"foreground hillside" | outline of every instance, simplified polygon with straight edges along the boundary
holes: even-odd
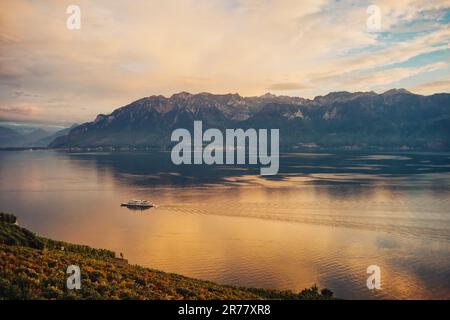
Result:
[[[33,233],[15,224],[16,220],[14,216],[0,213],[0,299],[329,299],[332,295],[331,291],[324,289],[321,294],[316,287],[304,290],[298,294],[288,291],[281,291],[234,287],[221,285],[211,282],[194,279],[128,264],[125,260],[115,258],[114,252],[102,249],[94,249],[87,246],[76,245],[44,238],[37,236]],[[66,282],[68,275],[65,271],[69,265],[79,265],[81,272],[81,290],[66,290]]]

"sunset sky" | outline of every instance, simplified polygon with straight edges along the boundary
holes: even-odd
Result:
[[[450,1],[378,0],[371,1],[281,0],[132,0],[69,0],[0,0],[0,121],[42,121],[65,124],[92,120],[98,113],[109,113],[116,108],[143,97],[155,94],[170,95],[179,91],[222,93],[239,93],[244,96],[271,93],[311,98],[333,91],[372,91],[381,92],[396,87],[422,94],[450,91]],[[81,30],[70,30],[66,28],[67,8],[72,3],[81,8]],[[381,8],[381,30],[369,30],[366,24],[369,15],[366,11],[371,3]]]

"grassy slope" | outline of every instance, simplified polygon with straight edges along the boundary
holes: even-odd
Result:
[[[0,299],[326,299],[330,298],[329,292],[319,293],[317,288],[306,289],[297,294],[287,291],[280,291],[227,286],[127,264],[119,259],[114,258],[114,253],[108,250],[91,248],[43,238],[37,236],[27,230],[2,219],[0,214]],[[66,290],[67,275],[66,270],[69,265],[78,265],[81,270],[81,290]]]

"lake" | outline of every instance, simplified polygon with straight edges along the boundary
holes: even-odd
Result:
[[[0,210],[18,215],[20,225],[46,237],[113,250],[124,255],[131,263],[225,284],[282,289],[300,290],[314,284],[331,289],[339,298],[450,299],[450,153],[364,153],[358,152],[281,154],[279,175],[270,177],[259,175],[259,166],[224,166],[188,165],[176,166],[171,163],[169,152],[76,153],[43,150],[39,151],[0,151]],[[381,267],[381,290],[369,290],[366,285],[367,269],[371,264]],[[120,207],[120,203],[133,198],[141,198],[157,203],[158,207],[143,211]]]

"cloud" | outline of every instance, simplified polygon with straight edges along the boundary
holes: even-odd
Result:
[[[421,84],[413,87],[409,88],[409,90],[415,93],[424,94],[424,95],[436,93],[449,93],[450,91],[450,78],[448,79],[439,80]]]
[[[450,49],[450,29],[446,28],[442,28],[434,32],[418,37],[413,40],[406,42],[402,42],[382,49],[365,52],[349,57],[340,58],[325,64],[317,68],[318,72],[312,75],[317,80],[322,80],[347,73],[364,70],[368,70],[383,66],[387,66],[407,61],[412,58],[423,54],[441,50]]]
[[[82,16],[82,30],[72,31],[66,29],[66,2],[53,0],[35,1],[0,1],[0,104],[15,107],[35,104],[41,111],[36,117],[81,121],[90,119],[98,113],[106,113],[133,100],[153,94],[169,95],[179,91],[224,93],[238,92],[244,95],[257,95],[269,90],[294,92],[298,90],[307,97],[335,91],[338,87],[352,92],[362,86],[368,87],[384,82],[391,82],[426,72],[422,67],[440,61],[427,61],[420,65],[405,69],[392,66],[418,56],[450,48],[450,28],[436,20],[448,6],[447,1],[402,0],[396,1],[374,1],[382,7],[384,28],[385,33],[402,33],[409,24],[425,19],[429,22],[423,32],[402,37],[386,40],[382,34],[366,31],[367,6],[373,2],[363,2],[316,0],[235,0],[231,2],[216,0],[135,0],[132,7],[126,0],[104,1],[77,0]],[[28,92],[36,96],[26,95],[16,96],[13,92]]]
[[[6,114],[4,113],[23,115],[33,115],[38,113],[39,112],[39,108],[34,106],[29,106],[25,107],[0,107],[0,113]]]
[[[304,89],[308,89],[311,87],[310,86],[292,82],[283,82],[281,83],[275,83],[266,88],[269,90],[280,91],[300,90]]]
[[[405,23],[409,23],[418,18],[435,18],[441,15],[445,9],[450,7],[450,3],[446,0],[423,1],[421,0],[377,0],[373,3],[381,8],[382,14],[382,21],[383,31],[391,30],[399,26],[403,26]]]
[[[400,67],[390,68],[374,72],[365,73],[364,75],[357,76],[350,78],[346,78],[344,81],[345,85],[360,90],[367,90],[370,88],[380,86],[388,87],[389,86],[396,87],[402,80],[425,73],[441,69],[449,66],[449,62],[439,62],[419,67]]]
[[[9,120],[20,121],[30,119],[36,120],[36,116],[39,115],[40,111],[39,107],[33,106],[24,106],[19,107],[13,106],[15,107],[5,106],[0,106],[0,119],[5,120]]]

